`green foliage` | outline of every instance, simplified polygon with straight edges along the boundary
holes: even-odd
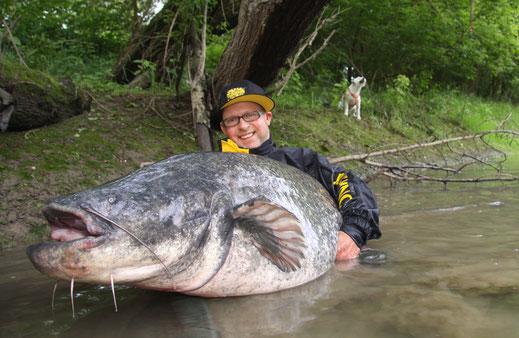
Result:
[[[154,62],[148,60],[142,59],[144,60],[135,60],[134,63],[139,64],[138,69],[139,69],[136,73],[136,75],[143,73],[148,73],[149,78],[150,78],[152,83],[151,85],[154,89],[156,85],[155,80],[155,73],[157,69],[157,67]]]
[[[415,89],[415,93],[422,94],[433,88],[434,84],[433,83],[433,75],[431,70],[425,70],[418,73],[419,74],[413,76],[413,81]]]
[[[364,75],[372,88],[384,88],[400,74],[412,80],[412,92],[421,94],[447,85],[465,90],[469,89],[483,96],[519,100],[519,36],[519,2],[512,0],[474,0],[474,16],[471,30],[470,2],[458,0],[446,2],[442,0],[421,1],[403,0],[382,2],[374,0],[359,1],[334,0],[328,8],[330,12],[338,8],[345,9],[340,16],[340,23],[326,29],[336,29],[335,35],[326,49],[313,61],[304,66],[287,84],[296,97],[302,88],[344,91],[349,81],[343,72],[344,66],[353,67],[356,73]],[[66,76],[81,82],[85,76],[104,82],[108,77],[108,72],[127,43],[131,33],[140,25],[149,21],[153,13],[151,9],[158,0],[138,0],[138,18],[133,11],[132,2],[127,0],[105,1],[59,0],[22,1],[6,0],[0,4],[1,17],[9,24],[17,23],[12,28],[13,40],[25,61],[30,67],[48,72],[56,76]],[[177,12],[184,20],[177,20],[171,39],[178,39],[192,22],[201,23],[204,0],[188,1],[169,0],[164,8],[171,12],[163,18],[170,21]],[[226,23],[217,23],[215,27],[209,26],[206,65],[208,76],[212,75],[231,36]],[[10,41],[3,40],[0,46],[0,55],[17,60]],[[324,102],[323,95],[311,89],[310,96],[313,102]],[[313,45],[317,46],[328,33],[325,29]],[[144,68],[151,70],[151,64],[141,64],[141,72]],[[211,8],[217,5],[218,0],[208,2]],[[308,49],[306,57],[314,51]],[[5,32],[0,26],[0,35]]]
[[[410,81],[408,77],[404,75],[398,75],[396,79],[395,79],[393,83],[393,87],[397,93],[398,92],[402,96],[409,93]]]
[[[231,32],[228,31],[222,35],[208,34],[208,44],[206,54],[206,71],[209,76],[213,74],[217,66],[220,59],[224,52],[227,45],[230,40],[231,36]]]
[[[9,1],[0,5],[2,17],[9,25],[14,25],[11,29],[25,62],[32,68],[39,69],[58,76],[76,77],[80,74],[91,73],[99,70],[101,65],[106,67],[108,63],[112,64],[120,51],[126,44],[134,24],[132,21],[131,2],[123,0],[111,1],[93,0],[88,2],[77,0],[52,0],[26,1]],[[3,41],[1,46],[7,57],[17,58],[10,44]]]
[[[418,92],[422,79],[418,77],[411,79],[404,75],[399,75],[384,88],[365,89],[362,93],[362,122],[350,116],[346,119],[336,105],[344,87],[341,83],[336,83],[331,91],[329,86],[300,86],[295,90],[291,87],[276,99],[275,119],[273,123],[275,127],[274,137],[278,137],[277,144],[284,145],[309,146],[325,153],[335,154],[352,151],[346,146],[350,142],[357,143],[362,139],[364,144],[374,147],[386,138],[402,137],[405,143],[427,139],[443,139],[446,135],[455,136],[497,128],[519,130],[519,109],[513,103],[485,99],[474,94],[468,95],[456,89],[436,86],[426,91]],[[494,136],[494,141],[512,149],[514,145],[509,144],[510,139],[500,139]],[[336,128],[343,128],[345,135],[337,135]],[[394,136],[382,136],[386,133]],[[372,128],[378,129],[374,134]],[[347,144],[339,146],[342,141]],[[298,84],[296,80],[292,85]]]
[[[276,105],[282,109],[286,107],[295,107],[319,109],[325,107],[329,107],[332,103],[336,106],[338,102],[337,96],[341,96],[339,84],[337,88],[332,88],[330,84],[317,82],[313,83],[304,82],[302,77],[298,72],[294,72],[284,89],[281,96],[276,98]]]
[[[519,37],[519,3],[511,0],[475,0],[473,30],[470,29],[470,1],[418,1],[404,0],[383,2],[372,0],[360,1],[334,0],[328,10],[343,8],[339,24],[332,27],[336,32],[330,44],[317,58],[294,73],[277,102],[279,107],[300,107],[309,108],[336,107],[341,94],[345,92],[349,84],[348,76],[361,74],[368,78],[368,87],[363,90],[363,109],[371,109],[373,118],[406,120],[411,109],[428,114],[445,110],[447,98],[437,93],[470,91],[485,97],[519,100]],[[110,70],[137,24],[150,21],[151,9],[156,0],[139,0],[139,17],[135,19],[131,2],[125,0],[107,1],[54,0],[26,1],[5,0],[0,4],[1,16],[9,23],[16,22],[12,30],[14,41],[29,66],[60,76],[67,76],[84,87],[111,92],[115,95],[124,91],[125,87],[109,82]],[[212,75],[231,37],[226,23],[220,23],[215,27],[208,26],[206,69],[208,76]],[[204,1],[200,0],[190,2],[171,0],[167,3],[170,12],[166,19],[171,20],[177,11],[185,20],[177,21],[172,38],[179,38],[178,32],[187,29],[190,22],[201,22]],[[5,39],[0,46],[2,56],[13,60],[17,59],[10,42]],[[139,72],[157,72],[157,63],[148,60],[138,60]],[[452,121],[469,128],[478,123],[470,121],[469,115],[458,116],[447,114]],[[151,76],[153,91],[168,90],[155,83],[155,77]],[[355,74],[345,74],[344,66],[355,68]],[[317,39],[328,36],[324,30]],[[208,5],[215,6],[218,2],[213,0]],[[182,90],[190,89],[182,82]],[[402,129],[397,122],[393,122],[397,129]],[[487,112],[482,111],[479,115],[486,116]]]
[[[519,100],[518,82],[519,78],[519,35],[519,2],[514,0],[475,0],[474,6],[473,30],[471,30],[471,1],[445,1],[441,0],[421,1],[404,0],[394,1],[384,1],[368,0],[364,1],[334,0],[329,8],[330,12],[338,7],[346,9],[342,14],[340,24],[330,27],[337,30],[326,51],[311,64],[304,67],[304,82],[323,78],[324,68],[327,74],[335,74],[332,83],[340,82],[344,66],[354,67],[356,71],[366,77],[371,86],[384,87],[398,75],[402,74],[413,80],[413,91],[420,93],[436,88],[437,84],[455,86],[464,90],[469,88],[483,96]],[[322,32],[321,39],[328,33]]]

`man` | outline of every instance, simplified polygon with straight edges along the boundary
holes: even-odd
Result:
[[[359,255],[360,249],[368,239],[375,239],[381,236],[378,223],[379,217],[379,209],[372,192],[365,182],[350,172],[346,172],[342,167],[331,165],[328,160],[311,149],[290,147],[277,148],[272,141],[269,128],[272,118],[272,110],[275,105],[274,101],[265,94],[264,89],[246,79],[227,86],[222,89],[219,102],[219,110],[214,120],[219,126],[227,138],[218,142],[220,147],[221,151],[242,152],[268,157],[283,162],[300,169],[309,174],[320,182],[328,191],[337,203],[340,212],[343,217],[343,223],[339,232],[336,260],[343,260],[355,258]]]

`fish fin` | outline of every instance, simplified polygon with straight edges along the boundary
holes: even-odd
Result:
[[[297,218],[290,212],[282,207],[272,203],[263,197],[258,197],[236,206],[231,210],[231,214],[237,226],[238,226],[250,234],[254,245],[258,249],[260,253],[274,264],[281,270],[285,272],[291,272],[295,271],[301,267],[301,261],[305,256],[305,252],[306,248],[304,235],[301,229],[301,224]]]

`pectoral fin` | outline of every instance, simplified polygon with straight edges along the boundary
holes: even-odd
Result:
[[[253,243],[260,253],[274,264],[281,270],[285,272],[291,272],[295,271],[301,267],[301,261],[305,256],[306,245],[300,222],[293,214],[284,208],[274,204],[262,197],[258,197],[250,200],[233,208],[231,214],[235,221],[236,225],[250,234]]]

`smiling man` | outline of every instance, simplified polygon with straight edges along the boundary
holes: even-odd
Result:
[[[243,152],[268,157],[295,167],[309,174],[320,182],[327,190],[334,199],[343,218],[343,222],[339,232],[336,260],[343,260],[355,258],[359,255],[360,249],[368,239],[380,238],[381,234],[379,227],[379,208],[372,192],[365,182],[351,172],[330,164],[326,158],[317,154],[314,150],[307,148],[285,147],[277,148],[272,141],[269,128],[273,115],[271,111],[275,105],[274,101],[266,95],[262,88],[248,80],[243,80],[227,86],[222,89],[219,102],[219,110],[216,116],[216,122],[227,138],[219,141],[220,150],[224,152]]]

